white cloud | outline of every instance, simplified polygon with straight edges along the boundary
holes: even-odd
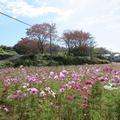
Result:
[[[73,10],[73,14],[71,15],[70,22],[72,21],[72,26],[71,24],[72,29],[73,27],[75,28],[79,28],[79,26],[82,26],[84,28],[89,28],[98,26],[102,27],[107,28],[110,26],[114,26],[115,25],[116,27],[113,27],[117,29],[117,28],[117,24],[119,29],[120,22],[117,21],[120,20],[120,0],[70,0],[69,7]]]
[[[87,26],[88,27],[99,25],[108,26],[107,24],[109,24],[114,27],[114,23],[117,29],[117,23],[119,26],[119,22],[117,22],[120,18],[120,0],[59,0],[61,1],[55,0],[14,0],[0,0],[4,5],[5,6],[4,9],[5,10],[11,13],[15,16],[35,17],[43,16],[46,14],[48,14],[48,18],[49,16],[48,12],[49,13],[51,13],[55,14],[55,18],[54,16],[53,20],[59,23],[67,24],[73,27],[78,27],[78,25],[85,27]],[[27,1],[31,1],[31,5],[29,2]],[[71,24],[72,21],[72,26]],[[36,5],[38,6],[35,6]]]
[[[26,0],[14,0],[8,1],[10,0],[3,0],[5,1],[0,0],[4,5],[5,6],[5,10],[12,13],[14,15],[21,16],[32,17],[36,17],[49,13],[53,13],[55,14],[63,17],[68,15],[69,13],[70,15],[70,11],[68,10],[63,10],[65,9],[61,10],[60,8],[49,6],[44,6],[36,7],[27,3],[27,2],[24,1]]]

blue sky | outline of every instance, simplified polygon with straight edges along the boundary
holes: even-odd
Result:
[[[75,30],[73,29],[83,30],[91,33],[97,43],[98,46],[106,47],[108,49],[114,51],[120,52],[120,0],[0,0],[0,11],[8,14],[14,17],[24,21],[30,24],[33,24],[45,22],[53,22],[57,24],[57,28],[60,35],[64,30],[68,29]],[[0,44],[6,45],[10,45],[11,46],[15,44],[23,37],[25,37],[26,28],[28,28],[29,27],[25,25],[8,18],[2,15],[0,15]]]

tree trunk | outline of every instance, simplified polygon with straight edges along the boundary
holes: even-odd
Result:
[[[68,41],[68,55],[70,55],[70,46]]]
[[[41,44],[41,54],[45,53],[44,52],[44,47],[42,42]]]
[[[51,50],[52,46],[52,37],[50,33],[50,46],[49,51],[50,49],[50,55],[52,55],[52,48]]]
[[[40,53],[41,51],[41,45],[39,40],[38,42],[38,47]]]

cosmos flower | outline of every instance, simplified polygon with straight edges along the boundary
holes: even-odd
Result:
[[[46,96],[45,90],[44,92],[43,89],[40,93],[41,98],[42,97]]]
[[[92,85],[93,83],[93,81],[91,80],[86,80],[85,83],[87,85]]]
[[[38,93],[38,89],[34,88],[30,88],[30,94],[32,95],[36,95]]]
[[[66,78],[65,74],[62,73],[64,72],[60,72],[59,76],[60,80],[65,80],[65,76]]]
[[[58,90],[62,93],[65,91],[65,87],[64,89],[63,87]]]

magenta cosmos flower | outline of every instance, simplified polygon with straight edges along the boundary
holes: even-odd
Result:
[[[92,85],[93,83],[93,81],[89,80],[85,81],[85,84],[88,85]]]

